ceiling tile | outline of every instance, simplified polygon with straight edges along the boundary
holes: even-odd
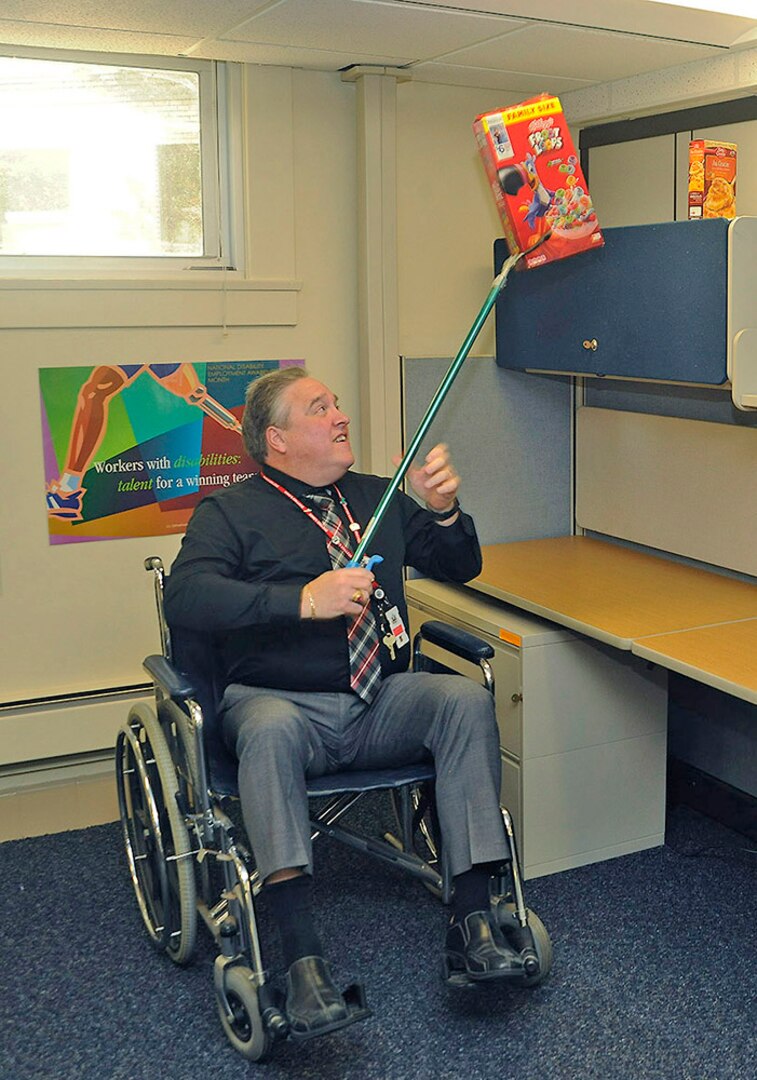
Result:
[[[197,38],[170,35],[137,33],[128,31],[97,29],[15,21],[0,19],[0,40],[6,45],[112,53],[173,56],[184,55],[195,43]]]
[[[610,81],[707,57],[721,52],[713,47],[670,42],[630,35],[545,24],[532,25],[494,40],[461,50],[436,59],[459,65],[533,73],[555,73],[565,77],[593,81]]]
[[[425,62],[411,66],[410,71],[413,81],[485,88],[518,95],[515,100],[545,92],[552,94],[556,94],[586,87],[589,83],[585,80],[570,79],[547,75],[530,75],[526,73],[516,73],[485,68],[472,68],[437,62]]]
[[[530,20],[616,31],[623,31],[663,39],[703,43],[727,47],[757,29],[757,4],[742,0],[743,15],[729,15],[715,11],[699,10],[694,6],[683,7],[672,3],[657,3],[646,0],[565,0],[431,0],[437,7],[503,13],[514,18],[522,17]],[[410,3],[425,3],[429,0],[405,0]]]
[[[214,36],[249,18],[256,10],[269,4],[271,0],[162,0],[158,3],[154,0],[2,0],[2,19],[84,28],[128,30],[144,33],[191,36],[196,39],[207,36]]]
[[[327,50],[336,47],[340,50],[396,56],[411,56],[417,59],[433,57],[440,53],[470,45],[524,24],[510,19],[467,12],[452,12],[410,4],[368,0],[288,0],[262,12],[245,25],[222,37],[279,45],[297,44]]]
[[[308,48],[297,45],[281,45],[229,40],[205,40],[191,50],[192,57],[261,64],[307,68],[316,70],[337,71],[353,65],[363,64],[395,67],[407,65],[413,58],[393,56],[377,53],[346,51],[331,49]]]

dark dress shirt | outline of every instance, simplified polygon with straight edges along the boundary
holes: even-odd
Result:
[[[168,624],[214,634],[224,670],[224,682],[303,691],[350,692],[350,677],[346,617],[329,620],[300,619],[300,598],[303,585],[332,568],[323,531],[295,504],[258,475],[204,498],[196,508],[166,584],[165,605]],[[384,557],[372,572],[407,624],[403,568],[407,565],[436,580],[464,582],[476,576],[481,570],[481,553],[472,518],[462,513],[454,524],[442,527],[412,499],[399,491],[390,503],[369,553]],[[356,520],[364,529],[389,483],[388,479],[349,471],[336,483]],[[300,499],[309,492],[330,493],[330,489],[315,489],[268,466],[265,473]],[[380,647],[383,676],[408,668],[410,646],[397,650],[393,662],[385,646]]]

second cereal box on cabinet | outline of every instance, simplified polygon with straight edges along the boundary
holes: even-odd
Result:
[[[736,176],[737,144],[706,139],[698,139],[689,143],[688,219],[724,217],[730,219],[736,217]]]

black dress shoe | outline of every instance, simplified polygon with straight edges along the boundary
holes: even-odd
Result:
[[[290,1028],[290,1035],[294,1038],[303,1039],[333,1031],[352,1022],[352,1016],[343,996],[333,982],[328,963],[320,956],[308,956],[299,959],[290,966],[286,978],[286,1013]]]
[[[489,911],[474,911],[461,920],[453,922],[447,930],[444,959],[444,977],[450,985],[465,985],[470,983],[514,976],[521,973],[521,966],[516,955],[509,949],[502,933]]]

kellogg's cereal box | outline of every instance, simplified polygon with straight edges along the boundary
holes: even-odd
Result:
[[[723,217],[732,218],[736,216],[735,199],[737,144],[704,139],[690,141],[689,148],[688,219]]]
[[[531,247],[548,234],[548,238],[530,255],[523,256],[528,268],[569,256],[604,243],[575,147],[567,127],[559,99],[545,94],[517,105],[478,116],[474,122],[474,132],[499,211],[510,253],[515,254]]]

